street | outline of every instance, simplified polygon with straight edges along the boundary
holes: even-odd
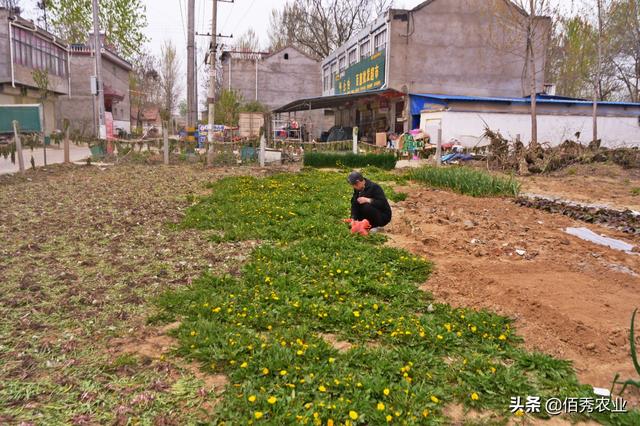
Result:
[[[31,168],[31,156],[33,156],[36,167],[40,167],[44,166],[44,151],[41,147],[32,151],[29,149],[23,149],[25,169]],[[64,163],[64,152],[61,145],[60,147],[56,146],[47,146],[47,165]],[[79,146],[71,143],[70,150],[70,161],[80,161],[85,159],[91,155],[89,148],[85,145]],[[10,158],[5,159],[0,157],[0,174],[9,174],[18,172],[19,170],[17,155],[15,164],[12,163]]]

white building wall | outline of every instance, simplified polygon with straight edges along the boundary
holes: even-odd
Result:
[[[531,139],[531,117],[527,114],[463,112],[448,111],[430,112],[424,111],[421,115],[420,128],[427,132],[435,142],[437,135],[437,129],[441,122],[443,143],[456,139],[465,147],[484,146],[490,142],[482,137],[486,125],[493,131],[499,131],[506,139],[515,140],[518,134],[526,145]],[[591,140],[592,132],[592,118],[587,116],[538,115],[538,140],[542,143],[546,142],[553,146],[557,146],[567,139],[576,140],[576,131],[581,133],[579,140],[583,143],[587,143]],[[614,117],[598,117],[598,132],[603,146],[611,148],[624,146],[633,147],[640,147],[640,117]]]

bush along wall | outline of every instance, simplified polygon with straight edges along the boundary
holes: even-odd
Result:
[[[350,153],[345,154],[337,153],[327,153],[311,152],[304,155],[304,165],[309,167],[322,168],[336,168],[334,167],[359,168],[374,166],[386,170],[394,169],[396,164],[396,157],[392,154],[370,154],[362,155]]]

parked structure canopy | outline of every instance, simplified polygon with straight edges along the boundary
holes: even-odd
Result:
[[[347,103],[371,97],[379,96],[392,98],[394,97],[403,96],[403,94],[393,89],[380,89],[382,90],[377,90],[352,94],[329,96],[325,96],[310,98],[296,100],[278,108],[273,111],[275,113],[281,113],[319,109],[334,108],[344,105]]]

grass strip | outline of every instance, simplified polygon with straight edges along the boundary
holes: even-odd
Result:
[[[476,197],[499,196],[506,196],[513,197],[517,196],[520,190],[520,185],[518,181],[512,178],[505,178],[492,175],[486,172],[471,168],[462,166],[438,167],[427,166],[410,171],[408,175],[410,179],[439,188],[447,188],[459,193]]]

